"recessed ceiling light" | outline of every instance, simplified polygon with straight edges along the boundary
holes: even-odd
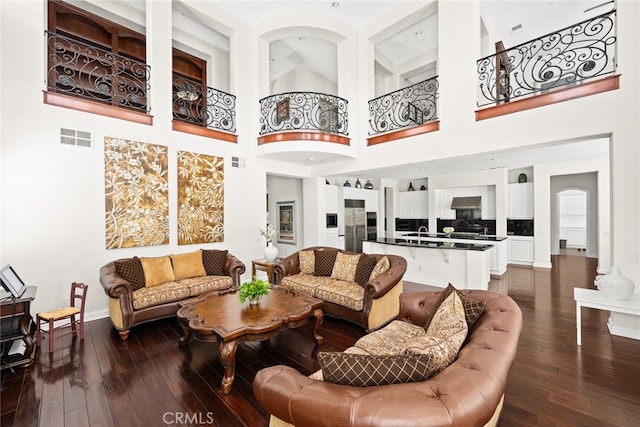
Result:
[[[416,31],[414,35],[416,38],[421,37],[423,36],[423,32],[421,31]]]
[[[313,157],[309,157],[304,160],[308,161],[313,161],[316,159]]]
[[[334,2],[330,5],[335,8],[336,8],[340,6],[340,3],[338,2]]]
[[[299,38],[298,36],[298,41],[303,42],[307,39],[306,38],[302,36],[300,36]]]
[[[273,62],[272,63],[276,61],[274,58],[269,58],[269,62]]]

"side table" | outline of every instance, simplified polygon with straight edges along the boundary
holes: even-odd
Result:
[[[598,290],[579,288],[574,288],[574,298],[576,302],[576,317],[577,339],[577,345],[581,346],[581,308],[586,307],[633,315],[640,316],[640,295],[633,295],[626,300],[618,301],[605,298],[603,294]]]
[[[9,296],[0,300],[0,341],[3,351],[1,355],[2,360],[0,369],[9,368],[16,366],[28,367],[34,363],[34,356],[35,344],[34,335],[36,328],[35,324],[30,313],[30,308],[31,302],[36,298],[37,286],[28,286],[22,296],[14,299]],[[10,349],[14,343],[21,343],[23,350],[12,355]]]
[[[260,259],[252,260],[252,277],[256,275],[256,270],[261,271],[267,271],[268,283],[273,283],[273,267],[279,263],[282,259],[281,257],[277,257],[273,262],[270,262],[265,259]]]

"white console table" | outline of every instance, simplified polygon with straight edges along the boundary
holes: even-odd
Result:
[[[576,317],[577,339],[577,345],[581,346],[581,308],[586,307],[633,315],[640,316],[640,295],[634,295],[626,300],[618,301],[605,298],[603,294],[598,290],[579,288],[574,288],[574,298],[576,302]]]

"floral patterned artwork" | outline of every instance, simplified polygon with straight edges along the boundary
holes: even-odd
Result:
[[[168,148],[163,146],[110,137],[105,137],[105,205],[106,249],[169,244],[168,179]]]
[[[224,158],[182,151],[178,151],[178,245],[219,242],[224,241]]]

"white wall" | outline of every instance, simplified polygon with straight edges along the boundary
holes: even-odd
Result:
[[[338,91],[337,85],[316,72],[310,69],[302,67],[297,67],[273,82],[271,89],[272,94],[276,94],[288,92],[315,92],[333,95],[337,95]]]
[[[0,264],[11,263],[26,282],[38,286],[38,293],[33,305],[33,313],[59,306],[63,297],[67,298],[71,281],[82,281],[90,285],[86,311],[95,317],[106,314],[107,299],[98,280],[99,267],[112,260],[132,256],[154,256],[188,252],[201,247],[227,249],[248,265],[247,279],[250,274],[250,259],[262,257],[262,247],[257,228],[264,225],[265,169],[251,154],[256,140],[250,137],[258,120],[239,120],[239,143],[233,144],[171,131],[170,90],[161,89],[170,85],[171,53],[171,32],[165,28],[170,24],[171,2],[150,2],[147,38],[151,40],[167,40],[166,44],[148,51],[153,76],[151,97],[154,125],[149,126],[42,104],[44,57],[43,24],[45,20],[43,2],[3,1],[1,12],[1,50],[5,57],[21,58],[22,67],[16,67],[14,61],[2,61],[1,104],[1,187]],[[170,244],[151,247],[107,250],[105,246],[104,161],[103,146],[105,135],[169,146]],[[177,178],[176,153],[183,150],[225,157],[225,242],[216,244],[177,246]],[[62,145],[58,142],[59,126],[93,131],[95,146],[90,149]],[[233,90],[240,97],[258,99],[254,89],[240,87]],[[239,103],[237,112],[241,118],[255,116],[248,103]],[[231,168],[231,156],[247,157],[247,167],[242,169]],[[250,70],[253,56],[250,51],[244,60]],[[15,34],[20,34],[20,43],[14,43]],[[251,76],[241,76],[246,82]]]

